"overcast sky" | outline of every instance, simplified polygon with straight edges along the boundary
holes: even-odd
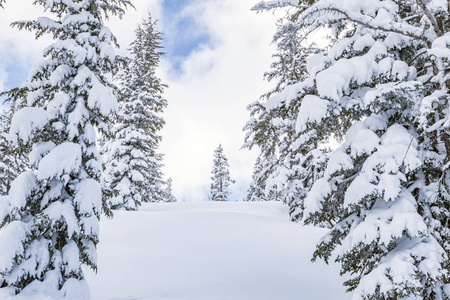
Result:
[[[263,75],[269,68],[274,47],[271,42],[275,27],[276,18],[270,13],[258,14],[250,10],[257,0],[133,0],[136,10],[130,8],[123,20],[111,19],[108,24],[122,46],[117,52],[126,56],[129,43],[133,40],[135,27],[150,11],[154,19],[158,20],[158,29],[163,33],[165,52],[158,74],[169,87],[163,96],[168,100],[169,106],[163,116],[167,123],[161,134],[164,138],[159,151],[164,154],[165,176],[172,177],[175,196],[180,200],[196,201],[206,199],[208,195],[214,150],[221,143],[229,160],[231,177],[237,181],[232,190],[232,199],[243,199],[249,184],[257,151],[240,150],[244,140],[242,128],[250,117],[246,107],[272,86],[263,80]],[[20,85],[25,81],[32,64],[42,56],[42,49],[51,42],[50,37],[35,41],[33,34],[9,28],[9,23],[15,20],[32,19],[43,14],[40,6],[31,6],[32,0],[7,0],[7,4],[0,14],[0,91]]]

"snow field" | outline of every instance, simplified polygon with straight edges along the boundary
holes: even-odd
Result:
[[[310,262],[316,241],[325,233],[323,229],[302,226],[290,221],[285,205],[274,202],[201,202],[197,203],[176,203],[144,204],[139,212],[116,211],[112,220],[104,218],[101,223],[98,253],[98,275],[86,270],[87,281],[90,287],[92,300],[123,300],[158,299],[207,300],[223,299],[242,300],[330,300],[349,299],[350,295],[345,292],[337,265],[328,266],[321,261],[314,263]]]

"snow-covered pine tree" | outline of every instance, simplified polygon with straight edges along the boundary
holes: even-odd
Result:
[[[334,251],[344,273],[349,273],[352,278],[345,283],[353,293],[353,299],[450,299],[450,195],[450,139],[449,90],[450,84],[450,33],[449,6],[446,1],[424,1],[420,0],[394,1],[323,0],[301,1],[294,5],[296,33],[304,43],[309,35],[319,30],[329,29],[331,36],[328,47],[321,54],[311,55],[307,63],[308,77],[288,87],[267,101],[272,109],[281,110],[287,105],[298,108],[290,157],[305,162],[304,157],[316,151],[322,171],[316,172],[297,196],[304,199],[304,219],[306,223],[330,227],[330,232],[319,244],[313,257],[328,260]],[[328,153],[322,150],[336,138],[342,144]]]
[[[144,202],[164,202],[166,198],[166,193],[165,189],[166,183],[163,179],[164,175],[162,171],[163,163],[162,165],[163,154],[155,153],[153,160],[150,160],[150,165],[149,179],[147,184],[145,187],[146,191],[145,195]]]
[[[229,187],[235,182],[230,177],[228,160],[223,152],[223,148],[221,144],[219,144],[218,148],[214,151],[214,155],[212,175],[212,182],[210,187],[211,201],[227,201],[230,194]]]
[[[279,189],[280,184],[272,182],[269,178],[273,172],[271,168],[277,164],[273,162],[273,159],[265,159],[259,156],[255,162],[254,171],[252,177],[252,181],[248,190],[247,195],[245,201],[281,201],[283,197],[282,193],[283,189]]]
[[[264,201],[266,200],[265,191],[265,181],[263,177],[264,172],[264,168],[261,157],[259,156],[256,161],[254,167],[253,175],[252,176],[252,181],[249,188],[247,192],[247,197],[246,195],[245,201]]]
[[[28,154],[31,171],[20,174],[13,182],[8,197],[0,204],[0,256],[1,292],[9,291],[14,294],[56,297],[64,297],[72,299],[89,299],[89,292],[81,266],[85,265],[95,270],[97,266],[96,246],[98,242],[99,219],[102,207],[102,197],[99,179],[102,169],[102,162],[96,146],[96,129],[103,129],[110,114],[116,110],[117,104],[116,87],[107,79],[118,70],[120,60],[116,56],[111,44],[115,42],[115,38],[104,24],[104,18],[110,15],[122,16],[126,6],[131,5],[130,0],[90,0],[86,1],[68,0],[64,1],[38,0],[34,2],[56,17],[41,17],[34,21],[20,21],[12,24],[18,28],[35,31],[36,38],[50,32],[55,40],[44,52],[44,59],[36,64],[30,72],[29,80],[23,85],[26,92],[27,106],[15,112],[12,118],[9,134],[12,141]]]
[[[167,105],[167,102],[161,95],[165,86],[155,74],[162,54],[161,49],[162,34],[156,30],[155,24],[150,16],[135,30],[136,37],[132,44],[130,49],[132,57],[128,65],[119,76],[121,89],[117,124],[113,130],[113,138],[106,143],[102,150],[105,154],[106,168],[105,175],[103,180],[105,188],[110,194],[108,201],[111,209],[119,209],[136,210],[143,202],[155,202],[164,201],[165,196],[163,175],[161,170],[162,166],[162,155],[156,152],[161,138],[158,134],[165,122],[159,115]]]
[[[166,183],[165,196],[164,202],[176,202],[177,200],[173,194],[172,185],[172,178],[169,178]]]
[[[1,174],[0,181],[0,195],[8,195],[12,183],[17,176],[27,169],[27,164],[28,160],[26,156],[21,152],[20,148],[9,140],[6,132],[0,132],[0,174]]]
[[[277,59],[272,65],[272,70],[264,74],[267,81],[278,80],[274,89],[263,95],[260,99],[247,107],[251,112],[251,118],[243,129],[247,131],[244,147],[251,149],[257,145],[261,152],[260,157],[270,161],[265,176],[265,181],[271,182],[269,186],[278,191],[283,202],[289,205],[290,213],[292,220],[297,221],[303,217],[303,202],[311,183],[323,173],[326,156],[326,149],[317,149],[317,145],[322,141],[321,132],[312,127],[302,132],[297,132],[295,126],[301,102],[296,99],[285,101],[287,94],[292,92],[296,95],[296,89],[293,85],[308,79],[308,69],[307,60],[312,54],[321,52],[314,43],[308,44],[302,42],[302,37],[297,33],[305,28],[298,21],[301,12],[305,10],[311,1],[273,1],[269,2],[261,2],[252,9],[258,11],[288,8],[285,17],[281,18],[273,42],[277,44],[277,53],[273,56]],[[304,85],[305,92],[313,93],[314,86]]]
[[[12,150],[12,144],[6,137],[3,132],[0,136],[0,155],[1,153],[0,162],[0,175],[1,173],[0,182],[0,195],[7,195],[10,189],[12,181],[17,177],[19,172],[16,172],[16,161],[14,151],[10,151]]]
[[[0,97],[7,97],[3,103],[5,110],[1,116],[0,123],[0,174],[2,175],[0,178],[0,195],[7,195],[11,186],[12,181],[21,173],[26,170],[26,168],[28,161],[27,157],[24,152],[20,150],[20,148],[9,140],[7,135],[11,123],[11,119],[15,111],[23,107],[25,98],[23,99],[25,90],[16,88],[9,91],[0,93]]]

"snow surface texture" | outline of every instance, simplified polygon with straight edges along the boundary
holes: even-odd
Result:
[[[310,300],[349,299],[350,295],[346,294],[336,265],[327,266],[321,261],[314,263],[310,262],[317,240],[326,232],[322,229],[302,226],[290,221],[287,212],[287,207],[278,202],[203,202],[199,203],[158,203],[144,204],[139,212],[116,211],[113,220],[104,219],[101,223],[101,242],[98,248],[98,274],[85,270],[86,278],[91,290],[91,300],[125,300],[152,299],[209,300],[214,299],[247,300]]]

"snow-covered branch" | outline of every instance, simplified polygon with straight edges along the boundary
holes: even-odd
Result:
[[[431,23],[437,36],[439,37],[443,35],[443,33],[437,22],[435,18],[431,13],[427,7],[423,0],[416,0],[416,1],[421,8],[423,12]]]
[[[268,10],[285,7],[293,7],[305,9],[309,7],[307,6],[298,4],[299,0],[277,0],[275,1],[262,1],[257,4],[253,6],[251,10],[256,11],[261,11]]]
[[[422,28],[418,28],[405,23],[389,22],[389,26],[385,25],[387,22],[381,22],[367,15],[357,12],[345,10],[331,5],[326,7],[314,6],[305,12],[301,19],[302,23],[311,26],[315,23],[320,23],[321,25],[325,25],[336,22],[343,21],[349,21],[370,29],[396,33],[418,40],[422,40],[426,41]]]

